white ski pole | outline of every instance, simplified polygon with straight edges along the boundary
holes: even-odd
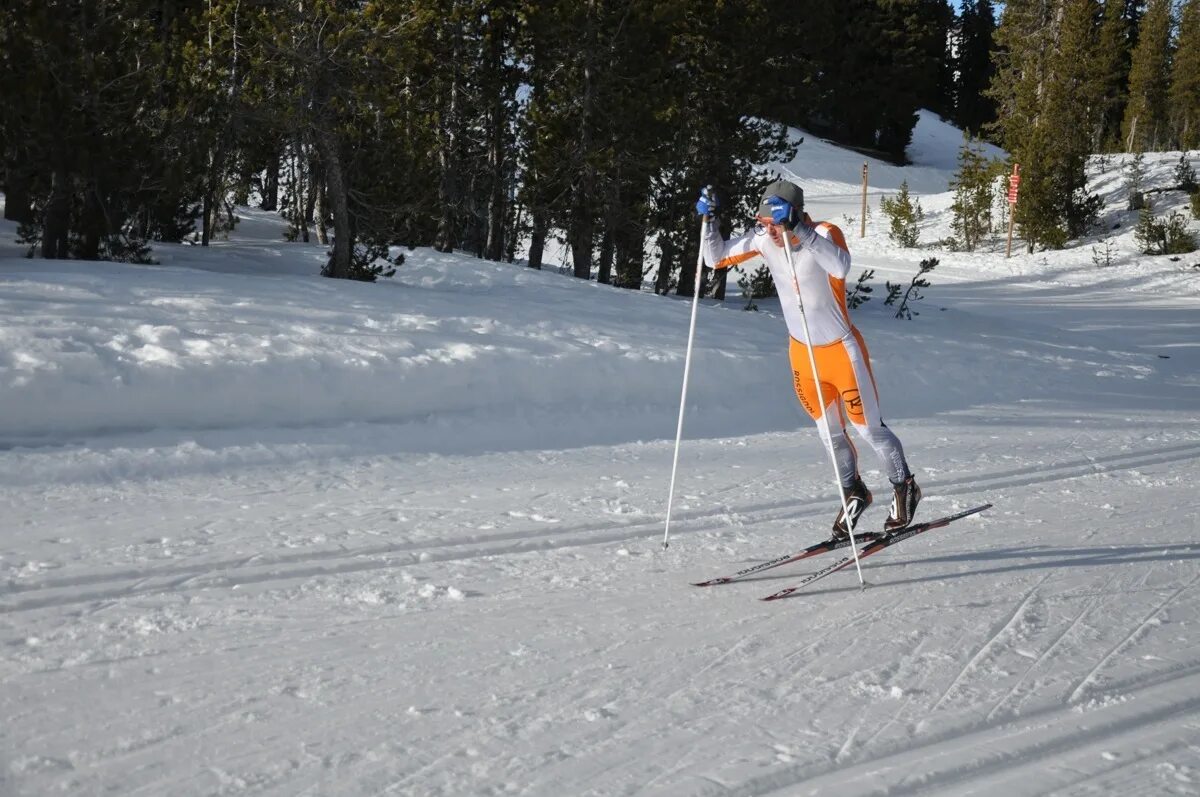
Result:
[[[668,497],[663,544],[664,551],[668,548],[673,498],[683,426],[685,408],[689,379],[694,337],[702,279],[704,242],[707,234],[708,216],[702,216],[701,235],[699,252],[694,280],[695,286],[685,358],[685,365],[672,469]]]
[[[811,338],[791,249],[790,230],[784,226],[782,238],[784,251],[792,277],[805,337],[804,345],[807,351],[827,436],[830,441],[829,451],[843,512],[849,532],[851,549],[861,589],[866,586],[863,577],[853,528],[855,524],[850,521],[845,489],[842,484],[835,453],[832,446],[832,430],[828,407],[825,402],[817,365],[811,342]]]

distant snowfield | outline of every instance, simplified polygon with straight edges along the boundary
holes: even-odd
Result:
[[[556,273],[416,249],[392,279],[361,286],[318,278],[323,247],[282,242],[279,218],[249,209],[232,240],[207,248],[158,246],[159,267],[20,259],[11,224],[0,227],[0,502],[0,794],[343,795],[1200,794],[1200,272],[1200,253],[1174,261],[1135,254],[1117,164],[1092,163],[1116,264],[1097,268],[1091,240],[1066,252],[1005,255],[999,236],[978,253],[894,249],[876,203],[906,178],[929,213],[921,234],[926,245],[949,235],[947,186],[959,133],[924,114],[905,169],[871,162],[873,218],[858,239],[860,157],[808,136],[795,161],[778,167],[804,184],[811,213],[844,226],[859,269],[875,269],[875,298],[854,314],[869,343],[887,421],[901,436],[927,496],[919,515],[927,519],[990,500],[996,508],[865,560],[866,592],[850,570],[777,604],[755,601],[821,567],[820,558],[724,588],[696,589],[688,581],[732,572],[823,538],[837,503],[817,436],[792,396],[778,305],[746,314],[737,299],[701,307],[670,549],[660,547],[688,320],[689,302],[583,283]],[[915,321],[897,321],[882,303],[883,280],[905,281],[926,256],[940,258]],[[882,524],[888,497],[877,463],[866,453],[863,474],[877,496],[866,525]],[[1150,187],[1166,187],[1178,153],[1148,157]],[[1182,206],[1181,194],[1159,194],[1156,210]]]

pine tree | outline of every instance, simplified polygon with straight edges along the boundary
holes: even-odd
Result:
[[[1094,65],[1096,77],[1099,82],[1101,98],[1097,125],[1093,137],[1093,151],[1123,151],[1120,141],[1121,125],[1127,100],[1131,55],[1129,32],[1130,25],[1125,13],[1126,0],[1105,0]]]
[[[35,216],[33,205],[34,174],[27,128],[21,117],[30,101],[30,92],[41,88],[23,66],[24,62],[33,56],[34,43],[25,28],[29,21],[17,14],[24,10],[19,4],[7,4],[0,8],[0,95],[6,99],[0,113],[0,186],[6,194],[4,218],[26,225],[33,223]],[[30,231],[36,241],[37,231]]]
[[[385,243],[402,236],[413,243],[430,243],[436,234],[438,165],[435,126],[442,82],[434,79],[438,49],[411,31],[428,31],[443,18],[432,8],[339,0],[300,0],[275,8],[250,7],[235,0],[212,0],[213,13],[229,7],[240,14],[241,93],[247,132],[233,140],[239,151],[255,152],[245,143],[261,126],[267,133],[266,141],[286,140],[290,156],[289,190],[303,187],[306,193],[288,198],[293,224],[304,230],[311,219],[319,228],[328,217],[334,227],[329,259],[323,273],[332,277],[371,280],[377,275],[369,256]],[[236,51],[233,44],[217,50]]]
[[[984,92],[990,84],[994,73],[992,54],[996,24],[991,0],[964,0],[961,13],[956,68],[957,75],[955,113],[956,123],[966,131],[979,136],[995,118],[995,104]]]
[[[991,230],[991,212],[993,183],[997,173],[983,153],[979,141],[966,137],[958,157],[958,170],[952,185],[955,192],[952,208],[953,217],[952,224],[956,244],[966,251],[973,251],[986,234]]]
[[[518,200],[526,210],[529,239],[527,258],[528,267],[541,270],[546,241],[550,230],[557,162],[553,155],[554,149],[551,137],[558,128],[553,123],[552,77],[554,69],[552,22],[547,20],[549,4],[534,2],[520,6],[516,50],[527,67],[528,96],[524,112],[518,117],[517,146],[518,171],[520,175]]]
[[[1196,236],[1191,232],[1185,215],[1175,211],[1161,221],[1154,217],[1150,204],[1146,203],[1139,212],[1139,218],[1133,235],[1142,253],[1152,255],[1175,254],[1189,254],[1197,249]]]
[[[646,235],[663,253],[654,289],[666,293],[673,281],[679,294],[690,294],[695,286],[695,253],[699,245],[699,227],[691,210],[699,187],[710,182],[727,189],[729,216],[737,217],[736,208],[748,210],[766,181],[755,164],[790,158],[796,151],[786,142],[786,130],[778,123],[747,117],[747,100],[765,80],[756,51],[757,31],[768,29],[775,19],[764,1],[748,0],[715,6],[705,0],[674,0],[670,3],[647,1],[649,20],[669,35],[664,48],[651,61],[660,79],[645,81],[655,92],[661,135],[649,151],[655,153],[656,169],[647,176],[647,210]],[[716,282],[718,294],[723,283]]]
[[[200,203],[200,243],[207,246],[216,233],[224,203],[234,177],[239,140],[249,121],[249,112],[243,101],[250,69],[246,43],[252,52],[259,44],[251,32],[252,16],[243,13],[240,3],[214,0],[189,24],[179,66],[181,78],[177,117],[187,121],[186,147],[195,184],[193,191]]]
[[[1085,233],[1095,222],[1101,199],[1086,195],[1086,163],[1093,149],[1093,132],[1102,114],[1103,86],[1089,66],[1095,61],[1096,35],[1096,21],[1100,11],[1097,0],[1063,0],[1058,37],[1044,99],[1048,112],[1046,122],[1055,131],[1059,144],[1059,185],[1064,194],[1063,212],[1069,237],[1075,238]]]
[[[1018,150],[1039,117],[1041,84],[1048,69],[1049,53],[1052,43],[1052,14],[1044,4],[1030,0],[1009,0],[1002,13],[995,35],[995,73],[986,94],[995,102],[998,111],[995,129],[1003,145],[1011,151]]]
[[[1171,82],[1168,94],[1169,117],[1176,145],[1184,150],[1200,148],[1200,0],[1187,0],[1182,7],[1177,45],[1172,67]]]
[[[530,234],[529,265],[539,268],[546,241],[560,232],[570,245],[573,272],[632,289],[641,288],[646,274],[645,251],[658,245],[656,291],[692,291],[694,259],[698,230],[690,211],[699,186],[715,181],[729,191],[731,215],[762,182],[753,167],[787,152],[783,126],[754,118],[756,92],[768,85],[763,70],[779,68],[775,43],[756,50],[758,31],[773,29],[762,0],[738,0],[714,8],[702,0],[635,0],[627,4],[554,2],[523,2],[515,51],[525,64],[529,98],[517,125],[520,169],[519,210]]]
[[[866,41],[856,42],[861,47],[875,46],[873,57],[878,70],[866,78],[872,103],[881,117],[877,121],[874,145],[898,161],[902,161],[917,119],[915,111],[921,107],[945,114],[949,111],[952,90],[947,42],[953,14],[946,0],[877,0],[875,35]],[[889,91],[877,91],[880,72],[889,76]],[[849,34],[853,39],[857,32],[852,28]],[[857,22],[850,18],[851,26]]]
[[[1126,161],[1124,170],[1125,174],[1125,189],[1128,196],[1128,209],[1133,210],[1140,210],[1146,205],[1144,189],[1146,177],[1146,167],[1144,154],[1138,151]]]
[[[1127,151],[1157,150],[1165,146],[1169,138],[1167,99],[1170,60],[1171,0],[1149,0],[1145,16],[1141,20],[1138,40],[1133,50],[1128,91],[1128,101],[1122,124],[1122,143]]]
[[[996,131],[1002,144],[1024,169],[1019,210],[1031,208],[1022,232],[1031,246],[1049,241],[1056,243],[1062,240],[1060,214],[1050,207],[1054,188],[1046,184],[1048,172],[1038,161],[1045,158],[1045,153],[1051,146],[1040,125],[1042,84],[1049,70],[1049,53],[1052,45],[1051,14],[1049,8],[1033,0],[1008,0],[995,36],[997,46],[995,75],[987,93],[997,104]]]
[[[671,40],[675,33],[671,25],[663,24],[657,15],[671,14],[655,5],[637,4],[638,24],[616,22],[605,53],[604,110],[601,131],[602,155],[597,184],[601,237],[599,277],[625,288],[641,289],[646,268],[644,264],[647,237],[657,231],[651,223],[651,199],[659,169],[668,155],[667,142],[674,138],[669,115],[662,112],[671,105],[663,102],[662,85],[672,82]]]
[[[486,109],[486,169],[484,183],[487,189],[485,257],[498,261],[504,257],[513,233],[510,222],[511,212],[509,197],[513,190],[515,177],[515,143],[513,131],[517,108],[516,96],[521,76],[516,64],[515,47],[517,17],[511,3],[502,1],[488,3],[479,80],[482,106]]]
[[[757,268],[753,274],[747,274],[740,277],[737,283],[747,303],[743,309],[749,311],[757,311],[756,299],[772,297],[778,294],[768,266],[762,265]]]
[[[923,298],[920,289],[930,287],[931,283],[924,276],[934,270],[939,263],[938,258],[928,258],[920,262],[918,272],[911,280],[906,290],[902,283],[893,283],[889,281],[885,284],[889,294],[883,303],[887,306],[898,306],[894,317],[913,321],[913,316],[917,316],[921,313],[909,305]]]
[[[870,301],[874,288],[869,284],[875,273],[873,269],[864,269],[859,275],[853,287],[845,290],[847,308],[853,310]]]
[[[1173,179],[1175,184],[1175,188],[1188,194],[1195,193],[1200,187],[1197,183],[1197,175],[1188,158],[1187,153],[1181,153],[1173,173]]]
[[[1085,166],[1090,150],[1091,130],[1099,112],[1099,86],[1088,66],[1092,61],[1096,12],[1095,0],[1058,0],[1053,6],[1034,0],[1010,0],[1005,10],[996,38],[1002,47],[997,74],[989,93],[999,102],[998,128],[1007,149],[1022,168],[1022,188],[1014,216],[1031,249],[1037,246],[1058,248],[1087,229],[1099,208],[1099,199],[1087,196]]]
[[[920,232],[919,225],[925,214],[919,202],[911,198],[906,179],[902,182],[896,197],[882,197],[880,204],[882,212],[889,220],[889,238],[900,247],[913,248],[918,245]]]
[[[956,23],[955,13],[948,0],[937,0],[930,3],[925,12],[924,33],[922,37],[927,74],[928,86],[919,98],[920,106],[949,119],[953,117],[955,107],[956,91],[955,75],[956,65],[949,49],[950,38]]]
[[[0,14],[4,28],[0,80],[5,104],[0,116],[0,158],[19,218],[25,220],[27,233],[36,237],[39,254],[48,258],[141,258],[155,208],[180,209],[187,186],[178,171],[178,137],[166,134],[162,120],[172,111],[171,55],[179,45],[172,15],[181,16],[197,5],[180,0],[173,4],[139,0],[116,3],[14,0]]]
[[[755,59],[760,80],[748,97],[761,96],[767,101],[750,109],[753,113],[803,127],[859,147],[876,150],[891,160],[902,161],[921,107],[948,114],[952,104],[953,84],[947,41],[953,15],[946,0],[845,0],[836,4],[820,0],[802,0],[789,7],[789,13],[772,15],[761,29],[769,32],[768,41],[752,41],[750,54],[766,51],[769,59]],[[887,91],[880,91],[881,81],[886,81]]]
[[[534,239],[530,249],[530,266],[540,267],[541,250],[552,225],[565,231],[576,277],[590,279],[595,243],[597,164],[603,142],[596,131],[603,118],[601,103],[603,74],[598,65],[602,58],[603,33],[610,21],[607,7],[594,1],[585,3],[550,2],[529,4],[525,12],[528,28],[524,38],[531,53],[531,78],[532,94],[523,130],[525,167],[524,197],[531,210]]]

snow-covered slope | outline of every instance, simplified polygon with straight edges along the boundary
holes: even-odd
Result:
[[[907,152],[911,165],[899,166],[846,149],[803,130],[793,129],[792,134],[795,140],[804,138],[795,158],[785,164],[772,164],[786,179],[794,179],[805,187],[806,201],[828,195],[840,201],[855,194],[854,187],[861,189],[861,173],[864,163],[868,166],[870,193],[895,192],[906,180],[911,191],[919,193],[945,192],[957,166],[958,151],[964,141],[962,132],[927,110],[918,112],[918,121],[913,133],[913,140]],[[991,144],[981,144],[982,152],[989,158],[1003,158],[1005,153]]]
[[[25,261],[0,227],[0,693],[0,794],[297,795],[1195,794],[1200,788],[1200,497],[1200,299],[1195,256],[1175,262],[1134,253],[1115,168],[1095,162],[1094,186],[1105,194],[1116,264],[1101,270],[1091,260],[1097,238],[1065,252],[1004,257],[1001,239],[972,254],[891,248],[876,212],[864,240],[846,223],[858,267],[876,269],[876,297],[854,316],[869,342],[887,421],[901,435],[925,491],[924,519],[990,500],[996,509],[902,544],[864,563],[865,592],[849,570],[798,597],[765,605],[755,600],[822,566],[821,558],[723,588],[698,590],[687,583],[769,559],[823,537],[837,504],[817,436],[792,397],[778,306],[746,314],[735,301],[701,307],[670,549],[660,550],[689,304],[460,256],[415,250],[393,280],[362,286],[317,278],[322,248],[282,242],[277,219],[249,210],[233,240],[210,247],[158,247],[158,267]],[[871,167],[886,193],[907,178],[929,209],[923,240],[947,236],[948,133],[923,117],[910,168]],[[787,171],[806,185],[815,216],[854,214],[861,157],[809,138]],[[879,299],[884,279],[907,281],[925,256],[941,259],[916,321],[897,321]],[[877,495],[867,526],[886,514],[886,483],[867,452],[863,475]],[[1174,158],[1158,156],[1150,179],[1164,185]]]

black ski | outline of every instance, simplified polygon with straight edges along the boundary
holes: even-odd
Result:
[[[759,573],[804,559],[841,548],[848,547],[850,543],[849,538],[836,540],[831,539],[812,545],[798,553],[784,556],[754,565],[739,571],[733,575],[720,577],[701,582],[693,582],[693,586],[704,587],[730,583],[751,575]],[[854,539],[859,542],[874,541],[882,535],[872,532],[857,532]]]
[[[944,527],[954,521],[983,511],[994,506],[989,503],[935,520],[911,525],[901,530],[883,535],[863,546],[858,553],[859,560],[885,549],[901,541],[933,529]],[[848,555],[809,575],[796,584],[760,599],[766,601],[778,600],[792,594],[833,573],[840,571],[854,563],[854,555]]]

